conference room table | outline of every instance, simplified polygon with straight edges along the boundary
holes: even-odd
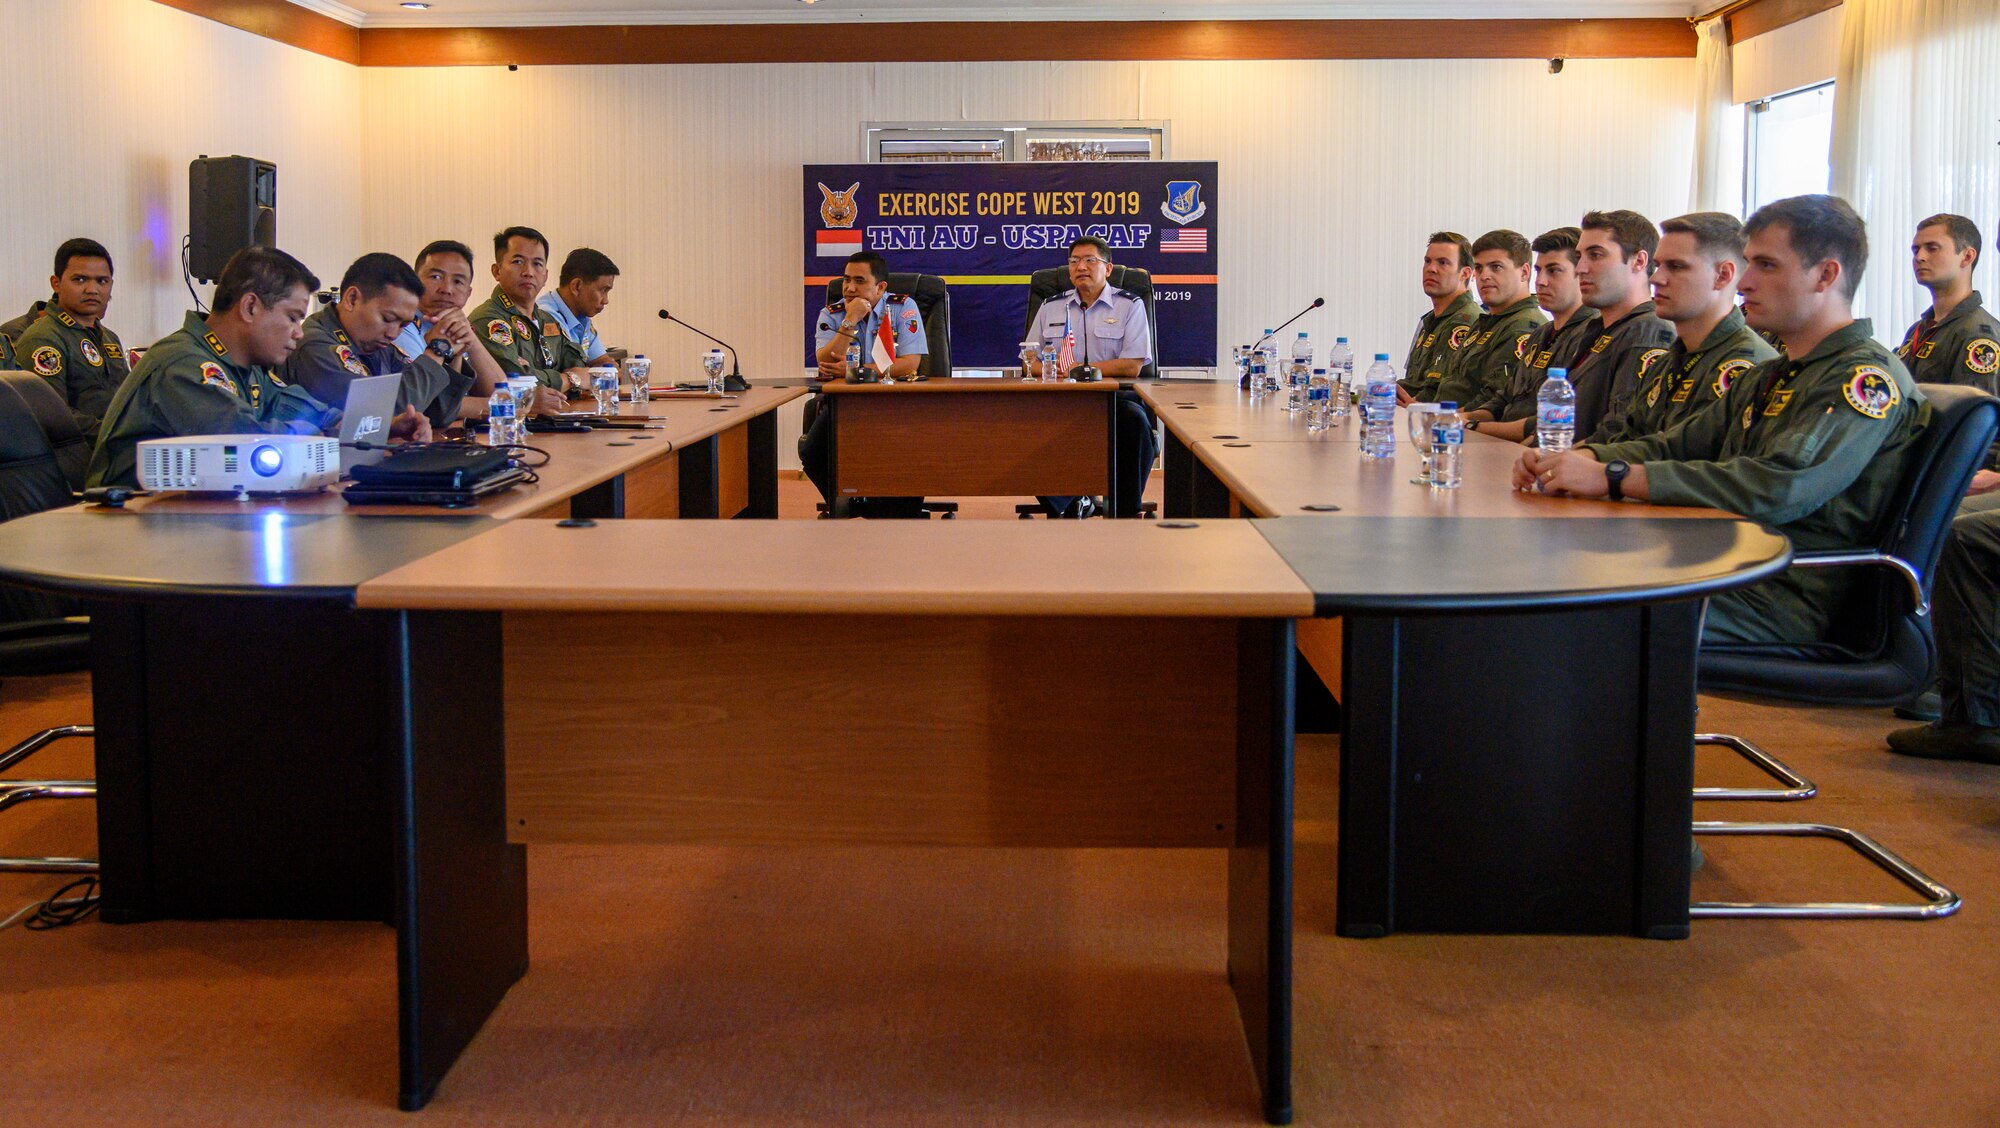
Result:
[[[1605,522],[1431,511],[1504,490],[1478,469],[1455,501],[1406,483],[1370,486],[1387,502],[1306,516],[1074,522],[549,521],[245,507],[75,507],[0,524],[0,580],[91,601],[103,915],[117,923],[165,918],[375,919],[398,927],[400,1105],[422,1108],[526,964],[528,843],[899,844],[1198,847],[1227,855],[1227,970],[1266,1120],[1291,1118],[1292,754],[1300,640],[1309,624],[1341,623],[1342,775],[1337,929],[1361,937],[1403,929],[1687,935],[1695,649],[1702,599],[1776,574],[1790,559],[1785,539],[1750,522],[1633,516]],[[1231,470],[1253,511],[1283,494],[1264,474],[1364,474],[1354,443],[1270,443],[1347,453],[1319,468]],[[1052,654],[1076,668],[1142,671],[1131,678],[1038,678]]]

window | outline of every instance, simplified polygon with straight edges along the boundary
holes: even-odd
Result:
[[[1077,161],[1166,160],[1166,122],[1095,122],[935,123],[865,123],[863,137],[865,160],[872,163],[925,162]]]
[[[1744,208],[1745,216],[1767,203],[1792,196],[1830,191],[1834,85],[1830,82],[1749,103],[1747,112]]]

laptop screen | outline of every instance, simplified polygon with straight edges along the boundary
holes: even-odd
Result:
[[[348,476],[354,466],[379,462],[386,454],[386,450],[358,450],[346,444],[358,443],[387,444],[401,378],[395,375],[356,378],[349,383],[340,435],[342,477]]]

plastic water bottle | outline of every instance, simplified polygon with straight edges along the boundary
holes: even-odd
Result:
[[[1046,340],[1042,343],[1040,356],[1041,382],[1056,382],[1062,379],[1062,375],[1058,370],[1060,351],[1060,342],[1055,340]]]
[[[1247,384],[1250,396],[1253,401],[1262,397],[1266,392],[1265,369],[1265,352],[1261,349],[1254,349],[1249,355],[1247,361]]]
[[[1354,354],[1345,337],[1339,337],[1329,353],[1327,368],[1331,384],[1332,418],[1344,418],[1348,415],[1354,392]]]
[[[1306,424],[1309,433],[1322,433],[1330,428],[1332,421],[1332,389],[1326,368],[1314,368],[1309,381],[1307,396]]]
[[[844,359],[848,376],[852,377],[858,373],[862,366],[863,354],[858,340],[850,340]],[[713,378],[711,377],[710,386],[713,392]]]
[[[503,380],[495,385],[488,399],[488,423],[487,440],[489,446],[502,447],[518,444],[521,440],[518,433],[518,409],[514,390]]]
[[[1284,373],[1277,344],[1274,340],[1263,346],[1266,393],[1281,391],[1283,385]]]
[[[1576,394],[1564,368],[1551,368],[1538,394],[1537,429],[1537,443],[1545,452],[1558,453],[1569,450],[1574,445],[1576,422]]]
[[[1432,450],[1431,465],[1431,486],[1438,488],[1458,488],[1462,481],[1463,417],[1459,414],[1456,402],[1446,401],[1439,403],[1431,421]]]
[[[1290,362],[1287,371],[1288,395],[1287,412],[1300,412],[1306,409],[1307,392],[1312,366],[1313,352],[1307,332],[1299,332],[1293,344]]]
[[[1394,458],[1396,441],[1394,417],[1396,403],[1397,374],[1386,353],[1376,353],[1374,362],[1365,375],[1366,400],[1363,406],[1364,431],[1361,452],[1365,457]]]

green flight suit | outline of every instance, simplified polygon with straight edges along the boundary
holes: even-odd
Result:
[[[1433,401],[1436,388],[1455,361],[1459,351],[1470,342],[1473,325],[1480,312],[1469,290],[1452,301],[1441,314],[1434,310],[1423,315],[1407,353],[1403,377],[1399,382],[1405,391],[1420,400]]]
[[[17,366],[11,342],[5,336],[0,336],[0,370],[15,370]]]
[[[1778,356],[1778,351],[1746,324],[1740,310],[1733,308],[1692,352],[1677,335],[1665,358],[1651,366],[1644,377],[1619,432],[1608,441],[1619,443],[1668,429],[1699,410],[1722,399],[1731,383],[1749,370]]]
[[[1521,363],[1517,365],[1506,387],[1472,407],[1490,412],[1497,423],[1537,418],[1539,391],[1552,369],[1570,370],[1578,357],[1595,338],[1600,314],[1592,307],[1580,307],[1559,329],[1551,320],[1539,324],[1529,334]]]
[[[1527,347],[1534,330],[1546,321],[1531,294],[1502,309],[1482,313],[1473,323],[1472,333],[1448,372],[1444,373],[1431,399],[1437,402],[1454,402],[1464,409],[1503,392],[1527,353]]]
[[[215,434],[332,434],[338,426],[341,414],[265,368],[235,361],[199,315],[190,311],[183,326],[150,348],[111,400],[86,476],[86,486],[138,485],[136,445],[146,439]]]
[[[1983,307],[1980,294],[1974,290],[1940,321],[1933,318],[1934,310],[1929,310],[1909,329],[1896,353],[1918,383],[1970,385],[1992,394],[2000,392],[2000,320]]]
[[[563,391],[562,345],[567,340],[554,318],[531,303],[525,310],[517,306],[497,285],[491,297],[467,314],[472,326],[489,352],[508,374],[533,375],[540,385]]]
[[[16,345],[23,334],[49,308],[55,304],[55,297],[52,293],[50,300],[35,302],[26,313],[0,324],[0,338],[4,338],[10,345]],[[15,352],[18,358],[18,347]]]
[[[130,372],[124,349],[117,335],[101,324],[86,328],[59,306],[51,306],[43,317],[31,324],[15,346],[24,368],[42,377],[65,400],[80,431],[94,440],[113,395]]]
[[[1790,537],[1796,552],[1870,548],[1877,544],[1894,495],[1901,488],[1916,439],[1928,421],[1929,407],[1896,357],[1872,339],[1869,321],[1858,320],[1830,335],[1804,358],[1777,357],[1733,380],[1722,401],[1667,430],[1628,442],[1586,445],[1601,463],[1619,459],[1645,466],[1650,499],[1653,504],[1714,507],[1763,523]],[[1851,600],[1872,589],[1872,577],[1859,568],[1793,568],[1770,580],[1711,599],[1704,628],[1703,643],[1831,642]]]
[[[460,407],[475,378],[468,363],[449,368],[428,351],[409,361],[393,343],[372,352],[361,351],[339,321],[337,306],[327,306],[305,320],[302,341],[284,366],[283,377],[324,403],[346,405],[349,382],[360,377],[395,375],[400,379],[394,413],[399,416],[412,404],[436,427],[444,427],[456,418]]]
[[[1653,302],[1645,300],[1616,322],[1601,325],[1596,336],[1568,373],[1577,393],[1576,433],[1580,440],[1600,442],[1619,431],[1634,394],[1651,367],[1663,360],[1676,336],[1671,324],[1655,316]]]

